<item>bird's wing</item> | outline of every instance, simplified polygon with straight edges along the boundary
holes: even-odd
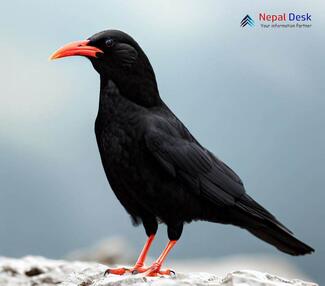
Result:
[[[146,146],[149,151],[156,159],[159,163],[170,175],[184,183],[188,190],[206,198],[215,204],[221,206],[235,206],[242,211],[243,216],[249,215],[255,219],[272,222],[287,232],[292,233],[282,224],[268,211],[254,200],[246,193],[242,182],[238,175],[219,159],[206,149],[200,145],[181,122],[175,117],[162,119],[161,117],[157,120],[151,118],[151,123],[156,122],[144,133]]]
[[[178,137],[163,130],[152,128],[145,135],[145,140],[147,148],[169,174],[185,183],[189,190],[205,197],[214,203],[220,205],[233,205],[245,192],[243,184],[239,177],[225,164],[220,160],[216,158],[213,154],[198,144],[195,139]]]

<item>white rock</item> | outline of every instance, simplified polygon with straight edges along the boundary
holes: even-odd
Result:
[[[170,286],[206,285],[213,286],[230,286],[234,285],[239,286],[256,286],[260,285],[267,286],[288,286],[292,285],[299,286],[315,286],[318,284],[296,280],[289,280],[265,273],[249,270],[232,272],[221,278],[213,274],[200,272],[184,273],[177,273],[175,277],[145,277],[141,274],[120,276],[113,275],[103,276],[104,271],[106,270],[107,266],[98,263],[78,262],[72,262],[60,260],[52,260],[41,257],[28,256],[20,259],[7,258],[5,257],[0,258],[0,286],[20,286],[55,285],[59,284],[63,286],[120,286],[127,285],[144,286],[146,285],[161,286],[165,285]]]
[[[298,279],[310,281],[312,279],[283,256],[277,256],[258,254],[245,255],[241,254],[242,255],[237,255],[214,258],[203,258],[175,260],[169,259],[167,263],[171,269],[177,269],[178,272],[206,272],[213,273],[223,278],[228,273],[230,273],[239,269],[253,269],[256,271],[264,273],[265,272],[271,273],[289,279]]]

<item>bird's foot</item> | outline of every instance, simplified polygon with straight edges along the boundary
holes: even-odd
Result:
[[[161,266],[156,263],[153,264],[153,265],[149,267],[145,267],[142,265],[137,265],[137,264],[132,268],[110,268],[105,271],[104,276],[111,274],[118,275],[131,274],[135,275],[141,273],[145,276],[155,277],[156,276],[174,276],[175,272],[169,269],[161,270]]]
[[[157,276],[175,276],[175,272],[169,269],[167,269],[161,270],[161,265],[160,265],[157,263],[153,263],[152,265],[143,272],[144,276],[156,277]]]
[[[130,272],[130,269],[126,268],[122,267],[124,268],[109,268],[104,272],[104,276],[108,275],[109,274],[120,275],[124,275],[126,273]]]
[[[120,268],[110,268],[105,271],[104,276],[108,275],[109,274],[119,275],[130,274],[136,274],[146,272],[148,268],[142,266],[144,265],[140,264],[137,264],[133,266],[135,267],[129,268],[124,268],[126,267]]]

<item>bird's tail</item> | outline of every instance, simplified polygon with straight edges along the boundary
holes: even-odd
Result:
[[[294,256],[309,254],[315,251],[309,246],[296,238],[291,234],[282,229],[275,226],[270,226],[264,225],[266,226],[256,228],[252,227],[247,228],[247,230],[259,238],[269,243],[274,246],[281,251]]]
[[[303,255],[308,254],[314,252],[314,249],[301,241],[294,237],[293,233],[277,220],[275,217],[259,204],[246,194],[236,203],[241,214],[241,218],[238,222],[238,226],[242,227],[246,229],[254,235],[266,242],[274,246],[281,251],[294,256]]]

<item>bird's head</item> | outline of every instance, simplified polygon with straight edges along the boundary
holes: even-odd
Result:
[[[158,90],[154,73],[150,63],[147,57],[135,40],[130,36],[122,31],[114,30],[108,30],[97,33],[85,40],[77,41],[67,44],[60,48],[51,55],[49,59],[57,59],[72,56],[83,56],[88,58],[91,62],[96,71],[100,74],[102,80],[104,81],[109,79],[114,81],[120,89],[124,89],[124,94],[128,94],[132,90],[132,94],[135,98],[139,87],[146,85],[150,93],[156,92],[158,96]]]

